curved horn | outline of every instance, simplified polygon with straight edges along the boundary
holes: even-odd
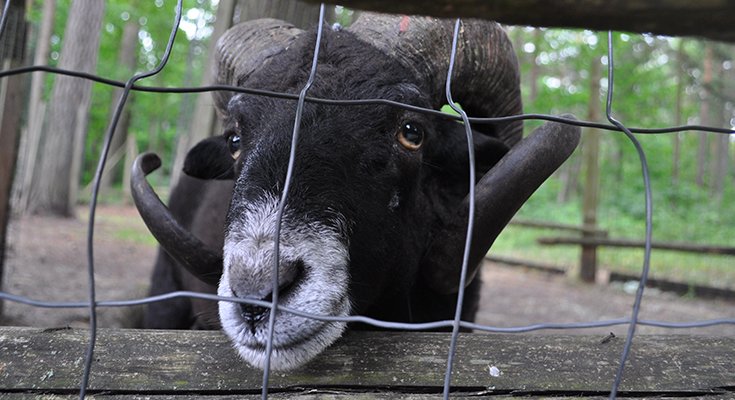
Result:
[[[562,123],[547,122],[511,149],[477,184],[475,196],[476,208],[468,266],[467,283],[471,282],[477,271],[481,261],[497,237],[513,216],[530,196],[571,154],[579,142],[580,128]],[[469,206],[469,198],[465,198],[453,220],[434,236],[432,245],[422,261],[424,277],[429,284],[440,293],[452,293],[458,290],[460,276],[457,263],[462,259],[465,243]],[[570,120],[573,116],[565,115]]]
[[[222,257],[209,248],[177,222],[146,180],[145,176],[160,167],[161,161],[159,157],[152,153],[144,153],[137,157],[132,167],[131,182],[132,195],[136,206],[147,227],[153,235],[170,256],[184,267],[197,278],[210,285],[217,285],[222,271]]]
[[[247,21],[232,27],[221,36],[216,45],[214,78],[217,84],[240,86],[249,78],[251,74],[268,62],[270,58],[284,51],[302,31],[290,24],[280,20],[267,18]],[[217,109],[226,115],[227,104],[234,93],[225,91],[215,91],[213,95]]]
[[[452,82],[453,99],[460,103],[471,117],[493,117],[520,114],[522,110],[518,64],[512,45],[502,28],[496,22],[477,20],[463,20],[460,35]],[[435,102],[433,106],[437,109],[446,103],[445,86],[451,51],[454,21],[418,16],[396,16],[368,13],[361,13],[359,19],[349,28],[360,38],[393,57],[413,71],[420,81],[426,82],[426,90],[430,91]],[[494,130],[493,134],[511,148],[522,138],[522,121],[496,126],[477,126],[473,128],[484,133]]]

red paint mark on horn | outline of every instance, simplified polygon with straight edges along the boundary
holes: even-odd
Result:
[[[408,30],[409,24],[409,17],[404,15],[401,19],[400,23],[399,24],[399,32],[405,32]]]

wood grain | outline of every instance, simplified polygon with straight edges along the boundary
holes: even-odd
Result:
[[[695,36],[724,41],[735,41],[735,25],[732,20],[735,13],[735,2],[726,0],[679,1],[675,0],[648,1],[642,0],[557,0],[552,2],[543,0],[440,0],[433,1],[413,0],[396,1],[392,0],[328,0],[327,3],[338,4],[350,8],[395,14],[424,15],[448,18],[477,18],[488,19],[511,25],[527,25],[540,27],[583,28],[594,30],[613,30],[676,36]],[[321,2],[316,0],[306,0],[315,3]]]
[[[258,395],[263,372],[248,367],[238,358],[225,337],[220,332],[115,330],[99,330],[89,390],[98,394],[184,397]],[[603,396],[610,390],[624,340],[619,336],[604,344],[599,336],[540,335],[494,335],[478,334],[461,334],[454,368],[453,387],[457,395],[506,394],[534,396],[565,395]],[[359,398],[422,398],[441,394],[449,335],[444,333],[375,332],[352,332],[304,367],[288,373],[273,372],[269,391],[291,398],[309,398],[315,394]],[[648,396],[726,394],[735,387],[735,338],[672,335],[636,337],[621,389],[622,392]],[[30,395],[43,393],[72,394],[77,390],[89,331],[79,329],[48,331],[31,328],[0,327],[0,396],[22,393]],[[498,373],[489,372],[494,366]]]

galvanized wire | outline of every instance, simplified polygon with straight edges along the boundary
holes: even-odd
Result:
[[[474,144],[471,124],[465,111],[455,103],[452,97],[451,86],[456,58],[458,39],[461,21],[457,19],[454,26],[450,57],[445,87],[447,101],[449,106],[461,116],[465,131],[468,153],[469,187],[469,194],[468,217],[460,276],[451,337],[446,366],[443,391],[443,398],[448,400],[451,384],[451,374],[456,351],[462,313],[470,250],[474,225],[476,201],[475,196],[475,186],[476,178]]]
[[[97,307],[128,307],[179,298],[194,298],[215,301],[230,301],[270,309],[268,348],[268,355],[263,376],[262,398],[267,398],[274,322],[277,311],[328,322],[359,322],[385,329],[406,330],[425,330],[452,327],[452,334],[443,389],[445,398],[449,397],[452,363],[456,350],[457,339],[460,328],[499,333],[517,333],[544,330],[563,330],[628,325],[628,333],[609,398],[616,397],[637,325],[653,326],[672,329],[699,328],[717,325],[735,325],[735,318],[682,322],[671,322],[639,319],[638,316],[650,265],[652,217],[651,185],[645,153],[634,134],[661,134],[693,130],[725,134],[735,134],[733,129],[695,125],[685,125],[662,128],[627,128],[612,116],[614,76],[612,45],[612,34],[608,33],[608,85],[606,114],[609,124],[591,121],[580,121],[544,114],[526,114],[494,118],[469,117],[461,110],[455,107],[451,95],[452,71],[456,54],[456,42],[461,22],[456,20],[446,86],[448,103],[461,115],[457,116],[385,99],[332,100],[305,96],[315,77],[325,7],[321,7],[311,72],[307,83],[298,95],[220,85],[183,88],[141,86],[134,84],[139,80],[158,73],[167,62],[178,27],[182,5],[179,0],[176,7],[176,16],[163,58],[154,70],[133,77],[125,83],[91,74],[45,66],[32,66],[0,71],[0,78],[37,71],[73,76],[124,89],[105,135],[105,140],[95,175],[90,211],[87,246],[89,289],[89,301],[69,302],[44,302],[0,291],[0,299],[24,304],[35,307],[56,308],[90,308],[90,339],[85,357],[84,375],[80,384],[80,398],[84,398],[87,389],[97,331],[96,312]],[[301,113],[305,102],[342,106],[385,105],[464,122],[468,141],[470,172],[470,208],[467,232],[471,232],[474,215],[474,171],[471,124],[494,124],[522,120],[539,120],[561,122],[573,125],[622,132],[633,142],[640,160],[645,189],[646,217],[646,232],[643,268],[631,316],[599,321],[564,323],[544,323],[511,327],[493,327],[460,320],[470,234],[465,245],[455,319],[422,323],[400,323],[380,320],[356,315],[341,317],[310,314],[278,304],[278,240],[276,240],[276,262],[273,267],[273,297],[271,302],[252,299],[232,298],[193,292],[182,291],[131,300],[97,301],[95,297],[93,243],[95,218],[100,178],[104,169],[112,137],[130,90],[161,93],[194,93],[224,90],[298,101],[287,174],[278,213],[276,235],[280,234],[280,224],[296,157]],[[0,36],[6,21],[9,2],[7,0],[0,21]]]
[[[159,295],[127,300],[107,300],[95,302],[98,308],[114,308],[140,306],[173,299],[186,298],[214,301],[224,301],[255,306],[280,311],[302,317],[327,322],[363,323],[386,329],[416,331],[453,327],[453,320],[447,320],[424,323],[404,323],[379,320],[364,316],[356,315],[342,317],[316,314],[310,313],[280,305],[274,307],[273,303],[261,300],[228,297],[189,291],[176,291]],[[628,324],[631,320],[625,316],[619,318],[589,322],[553,323],[544,323],[504,327],[484,325],[465,321],[459,322],[462,328],[495,333],[523,333],[544,330],[562,330],[596,328]],[[722,318],[708,320],[680,322],[640,319],[639,325],[665,328],[680,329],[701,328],[719,325],[735,325],[735,318]],[[4,292],[0,292],[0,299],[39,308],[60,309],[88,308],[88,303],[83,301],[68,302],[48,301],[43,301]]]
[[[625,364],[629,355],[635,333],[644,291],[650,267],[650,261],[652,245],[652,218],[653,210],[651,184],[648,164],[645,153],[639,141],[621,122],[614,118],[612,114],[614,79],[613,35],[609,30],[608,35],[608,86],[606,104],[606,115],[607,119],[625,133],[627,137],[633,144],[637,152],[641,165],[645,195],[645,234],[644,257],[642,271],[635,298],[630,322],[619,364],[610,394],[610,399],[615,399],[619,387],[622,380]]]

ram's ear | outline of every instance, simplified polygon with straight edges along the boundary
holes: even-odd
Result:
[[[500,139],[482,134],[478,132],[474,132],[473,137],[475,156],[476,174],[478,180],[496,164],[502,159],[509,150],[509,147],[503,142]]]
[[[452,182],[459,176],[466,175],[468,170],[467,161],[468,163],[466,133],[464,124],[451,120],[443,120],[439,122],[440,142],[435,146],[431,146],[431,153],[427,155],[430,159],[432,164],[441,165],[441,174]],[[475,166],[476,176],[478,180],[508,153],[510,147],[497,137],[489,136],[473,128],[473,145],[475,156]]]
[[[188,152],[184,164],[183,171],[188,175],[196,178],[205,179],[215,179],[219,180],[234,179],[234,161],[230,153],[224,136],[220,135],[202,140]]]

